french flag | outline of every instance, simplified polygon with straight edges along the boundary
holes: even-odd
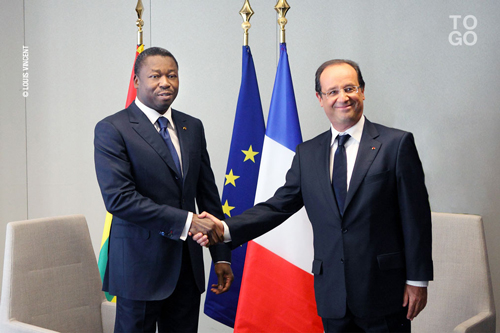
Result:
[[[323,332],[322,320],[317,314],[311,270],[313,259],[313,243],[312,227],[303,208],[278,227],[248,243],[234,331],[238,333],[249,332]],[[286,46],[284,42],[280,46],[280,55],[271,102],[255,198],[255,203],[263,202],[274,195],[275,191],[285,183],[285,177],[294,156],[296,147],[302,140]]]

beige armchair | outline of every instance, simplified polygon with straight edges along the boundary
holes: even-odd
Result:
[[[0,332],[103,332],[113,332],[115,310],[114,303],[107,302],[101,289],[102,286],[86,220],[82,215],[37,219],[8,223],[7,228],[0,312]]]
[[[482,221],[482,217],[474,215],[439,213],[432,213],[434,277],[434,281],[430,282],[428,289],[428,305],[413,322],[412,327],[412,332],[495,332],[496,324],[496,315],[489,266]]]

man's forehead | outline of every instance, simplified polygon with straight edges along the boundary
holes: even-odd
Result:
[[[174,59],[172,57],[157,55],[153,55],[155,56],[148,56],[148,57],[144,59],[143,65],[142,67],[146,68],[151,71],[157,71],[159,72],[164,70],[166,65],[167,71],[171,72],[173,71],[177,71],[178,69]]]
[[[148,66],[148,69],[151,71],[157,72],[161,72],[165,70],[165,71],[168,72],[177,72],[177,68],[175,67],[170,67],[166,69],[162,67],[156,66]]]
[[[333,64],[327,67],[323,72],[320,77],[320,81],[329,80],[327,81],[350,80],[354,82],[352,83],[357,83],[358,78],[357,74],[354,68],[348,64],[342,63],[337,64]]]
[[[346,63],[335,63],[337,64],[332,64],[325,68],[325,69],[322,74],[324,74],[326,72],[334,73],[337,74],[349,72],[352,74],[357,75],[356,70],[350,65]]]
[[[151,55],[149,56],[148,56],[144,59],[144,63],[152,63],[167,62],[171,62],[175,64],[175,59],[169,56],[157,55]]]

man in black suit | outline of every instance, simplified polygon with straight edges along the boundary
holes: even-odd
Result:
[[[154,47],[144,50],[137,58],[134,69],[134,83],[137,90],[137,98],[129,107],[100,121],[95,127],[95,165],[98,180],[106,208],[113,216],[109,240],[109,258],[102,289],[117,297],[116,332],[155,332],[157,327],[159,332],[196,332],[198,325],[200,295],[205,289],[202,249],[187,234],[207,231],[195,213],[195,199],[199,210],[212,211],[218,218],[223,216],[220,199],[209,160],[203,126],[200,120],[170,108],[177,95],[179,86],[177,61],[171,53],[164,49]],[[217,293],[225,292],[231,285],[233,276],[230,266],[230,250],[222,244],[210,249],[220,283],[211,290]]]
[[[410,322],[425,307],[427,300],[427,284],[433,277],[433,266],[431,256],[431,215],[421,162],[411,133],[372,123],[363,116],[365,84],[358,65],[350,60],[332,60],[321,65],[316,72],[316,95],[331,124],[330,130],[298,146],[284,185],[268,201],[259,204],[240,215],[225,221],[225,225],[206,213],[199,215],[209,217],[215,222],[213,229],[234,248],[273,229],[304,205],[313,228],[314,246],[314,260],[312,264],[318,313],[322,318],[326,332],[401,332],[410,332]],[[194,238],[201,245],[214,242],[213,238],[197,234]]]

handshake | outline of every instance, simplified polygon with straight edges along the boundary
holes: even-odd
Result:
[[[189,235],[201,246],[207,246],[216,244],[224,242],[224,228],[222,222],[218,219],[212,215],[206,212],[204,212],[198,215],[194,214],[189,232]]]

